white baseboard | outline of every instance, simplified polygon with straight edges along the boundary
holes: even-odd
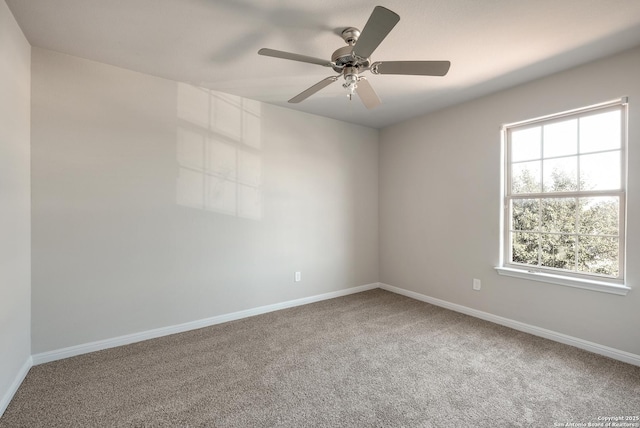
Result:
[[[33,364],[32,356],[27,358],[27,359],[16,375],[15,379],[0,400],[0,417],[3,415],[6,409],[13,398],[18,389],[24,380],[29,371]]]
[[[213,317],[131,334],[108,339],[91,342],[51,351],[36,354],[32,355],[33,365],[37,365],[75,356],[164,336],[188,331],[226,322],[232,321],[279,310],[312,303],[378,288],[378,282],[327,293],[259,307]]]
[[[411,291],[403,289],[383,283],[379,283],[379,288],[398,294],[468,315],[498,324],[537,336],[572,346],[630,364],[640,366],[640,355],[635,354],[602,345],[571,336],[524,323],[467,307],[442,300]]]
[[[595,353],[638,366],[640,366],[640,355],[634,354],[581,339],[495,315],[382,283],[373,283],[328,293],[264,306],[180,324],[112,338],[32,355],[21,370],[9,391],[5,395],[0,402],[0,415],[2,414],[32,365],[36,365],[97,351],[173,334],[184,332],[266,313],[357,293],[373,289],[379,288],[488,321]]]

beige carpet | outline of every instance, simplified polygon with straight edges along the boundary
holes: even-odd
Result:
[[[97,426],[209,427],[507,427],[524,426],[547,427],[598,422],[599,417],[640,416],[640,367],[633,366],[381,290],[375,290],[54,362],[33,367],[0,421],[0,427],[90,427]]]

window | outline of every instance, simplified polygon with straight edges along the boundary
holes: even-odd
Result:
[[[504,126],[503,131],[505,162],[502,261],[499,273],[626,295],[629,288],[624,285],[625,205],[626,99]]]

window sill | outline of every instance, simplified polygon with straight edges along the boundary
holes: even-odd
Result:
[[[501,275],[561,285],[578,288],[607,293],[619,295],[625,295],[632,289],[625,285],[592,280],[574,278],[540,272],[532,272],[520,269],[504,267],[495,267],[496,271]]]

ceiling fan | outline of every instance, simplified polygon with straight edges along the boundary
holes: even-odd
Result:
[[[373,52],[396,25],[400,18],[395,12],[381,6],[376,6],[373,11],[362,31],[354,27],[349,27],[342,31],[342,37],[348,45],[338,49],[333,53],[330,61],[319,58],[266,48],[262,48],[257,53],[261,55],[303,62],[329,67],[344,77],[345,81],[343,87],[347,89],[350,100],[356,92],[367,109],[373,109],[382,103],[380,99],[367,79],[359,74],[368,71],[377,74],[440,76],[446,75],[450,67],[450,61],[380,61],[372,63],[370,57]],[[299,103],[339,79],[339,76],[332,76],[324,79],[290,99],[288,103]]]

